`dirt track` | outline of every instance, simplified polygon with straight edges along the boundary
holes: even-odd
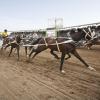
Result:
[[[20,61],[17,61],[16,58],[16,54],[12,55],[10,58],[6,56],[8,55],[7,51],[5,54],[1,55],[0,60],[0,100],[100,100],[100,48],[98,45],[97,47],[93,47],[93,50],[81,49],[78,50],[79,53],[85,61],[86,61],[91,65],[98,71],[95,72],[91,71],[84,66],[81,62],[74,57],[72,55],[72,58],[67,61],[65,61],[64,65],[64,69],[66,72],[65,74],[61,74],[59,71],[59,59],[58,61],[55,59],[51,59],[54,58],[50,55],[49,50],[43,52],[39,55],[30,63],[26,62],[25,59],[24,52],[22,53],[21,51],[21,54]]]

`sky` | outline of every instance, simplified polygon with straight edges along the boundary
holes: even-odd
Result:
[[[100,22],[100,0],[0,0],[0,31],[2,31],[5,29],[9,30],[7,31],[29,30],[46,28],[47,27],[53,22],[55,18],[62,18],[63,20],[63,26],[65,27],[77,25],[93,23],[98,22]],[[50,22],[51,20],[51,23]]]

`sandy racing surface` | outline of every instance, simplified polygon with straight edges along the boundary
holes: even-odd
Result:
[[[13,53],[11,57],[8,57],[8,51],[5,52],[7,53],[1,54],[0,55],[0,100],[100,100],[100,46],[95,46],[94,45],[93,50],[82,49],[78,49],[78,51],[79,53],[86,62],[97,70],[96,72],[92,71],[91,71],[82,64],[79,60],[72,56],[68,61],[65,61],[64,66],[65,74],[61,74],[59,71],[59,60],[54,59],[53,56],[50,55],[49,50],[47,50],[38,55],[35,59],[33,59],[31,63],[26,62],[26,60],[24,52],[21,51],[20,60],[21,61],[17,61],[16,53]]]

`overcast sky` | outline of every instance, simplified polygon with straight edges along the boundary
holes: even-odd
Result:
[[[48,19],[59,18],[63,18],[63,23],[65,27],[70,26],[84,24],[92,23],[96,22],[100,22],[100,0],[0,0],[0,31],[3,31],[4,29],[13,30],[29,30],[37,28],[46,28],[48,25]]]

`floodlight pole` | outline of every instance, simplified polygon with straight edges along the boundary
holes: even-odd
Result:
[[[55,18],[55,33],[57,38],[57,30],[58,32],[57,25],[57,18]]]

